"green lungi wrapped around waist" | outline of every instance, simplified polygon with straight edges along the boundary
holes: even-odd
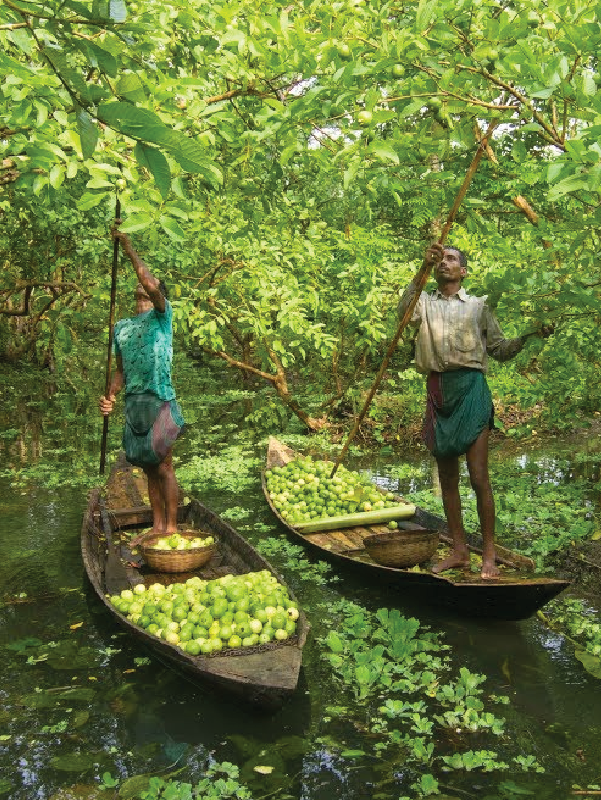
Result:
[[[427,381],[427,401],[423,432],[423,441],[435,457],[451,457],[463,455],[486,427],[494,428],[494,412],[491,393],[484,374],[479,370],[462,368],[447,372],[430,372]]]
[[[125,396],[125,413],[126,421],[123,436],[123,445],[127,459],[132,464],[138,466],[157,464],[161,462],[178,437],[184,425],[184,420],[179,406],[175,400],[165,401],[150,392]]]

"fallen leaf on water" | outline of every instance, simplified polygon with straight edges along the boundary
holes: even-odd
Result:
[[[79,628],[84,624],[83,622],[79,622],[72,625],[70,627],[71,630],[75,630]]]
[[[263,774],[267,775],[272,773],[274,769],[274,767],[270,766],[255,766],[253,771]]]

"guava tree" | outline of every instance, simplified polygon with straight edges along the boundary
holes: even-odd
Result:
[[[342,339],[349,366],[342,378],[352,380],[354,364],[392,333],[395,290],[409,277],[434,227],[449,207],[484,127],[494,119],[497,130],[459,221],[456,235],[473,255],[475,276],[518,319],[535,325],[543,315],[562,315],[566,351],[570,346],[570,319],[592,327],[598,309],[595,229],[599,221],[599,12],[595,3],[527,0],[513,4],[424,0],[411,7],[351,0],[337,4],[218,2],[187,5],[101,3],[1,4],[0,34],[3,38],[1,97],[5,221],[18,203],[43,218],[64,191],[74,199],[78,215],[89,214],[106,228],[113,213],[115,188],[120,192],[126,229],[135,234],[139,249],[161,260],[180,293],[178,322],[207,352],[272,381],[290,405],[289,374],[313,359],[312,374],[324,374],[323,386],[339,392],[345,385],[338,370]],[[3,226],[3,251],[12,268],[2,279],[2,296],[16,306],[23,298],[24,261],[11,245],[11,230]],[[35,278],[49,280],[49,267],[38,260],[26,266]],[[592,335],[578,341],[577,358],[586,361]],[[86,276],[94,287],[103,282],[99,267]]]

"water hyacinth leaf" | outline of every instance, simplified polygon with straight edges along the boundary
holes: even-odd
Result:
[[[96,694],[95,690],[88,687],[79,687],[71,687],[62,692],[55,695],[56,699],[61,701],[65,701],[70,703],[75,702],[79,702],[87,704],[91,704],[93,701]]]
[[[13,789],[13,783],[6,778],[0,778],[0,796],[7,794]]]
[[[356,749],[358,750],[348,749],[350,750],[344,750],[341,754],[342,757],[355,758],[360,757],[365,755],[365,751]]]
[[[504,781],[499,784],[499,789],[508,794],[512,794],[524,796],[533,795],[536,793],[534,791],[527,789],[516,784],[512,781]]]
[[[86,710],[80,710],[75,713],[72,720],[72,726],[77,729],[84,726],[88,721],[90,716],[90,712]]]
[[[50,667],[57,670],[62,670],[83,669],[97,666],[101,657],[98,651],[90,647],[78,647],[75,642],[61,642],[58,646],[52,649],[48,654],[47,662]]]
[[[56,704],[56,698],[53,697],[46,692],[40,692],[40,693],[25,695],[20,698],[20,704],[27,708],[43,709],[44,708],[53,708]]]
[[[579,649],[574,652],[576,657],[582,664],[588,673],[597,678],[601,678],[601,659],[598,657],[584,650]]]
[[[139,164],[151,173],[163,200],[167,199],[171,186],[171,174],[167,160],[162,152],[156,148],[138,142],[134,150],[134,154]]]
[[[22,653],[31,648],[38,648],[44,644],[41,640],[32,637],[15,641],[3,646],[5,647],[5,649],[11,650]]]
[[[74,753],[61,756],[56,756],[51,759],[50,763],[53,769],[64,772],[73,773],[82,773],[89,772],[94,769],[96,765],[102,758],[104,754],[100,753]]]
[[[332,651],[334,653],[338,654],[344,651],[344,647],[343,642],[338,634],[334,631],[330,631],[327,636],[325,641],[328,646]]]
[[[119,789],[119,796],[120,800],[133,800],[140,797],[149,790],[151,776],[147,775],[136,775],[125,780]]]

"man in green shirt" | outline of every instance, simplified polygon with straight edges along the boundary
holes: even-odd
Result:
[[[494,537],[495,519],[494,501],[488,471],[488,439],[494,416],[492,397],[485,377],[488,355],[499,361],[509,360],[521,351],[528,337],[534,335],[548,336],[553,329],[545,326],[541,331],[510,339],[504,337],[498,322],[486,302],[486,298],[469,295],[461,286],[467,270],[466,256],[459,249],[433,244],[426,252],[424,265],[432,268],[438,287],[431,293],[421,292],[410,323],[418,328],[416,343],[416,369],[427,376],[427,402],[423,433],[424,442],[437,461],[444,509],[453,543],[452,554],[432,568],[435,573],[458,567],[468,567],[470,562],[463,524],[459,488],[459,456],[465,454],[471,485],[475,492],[482,536],[482,578],[495,578],[499,573],[495,563]],[[404,293],[399,304],[399,314],[403,314],[416,290],[413,282]]]
[[[111,380],[109,396],[100,398],[100,410],[103,415],[112,413],[116,394],[125,387],[125,426],[123,436],[123,445],[129,462],[142,468],[147,476],[149,498],[153,514],[153,532],[170,533],[177,531],[178,488],[172,460],[172,447],[184,424],[171,381],[172,349],[172,307],[165,295],[164,284],[154,277],[133,247],[128,236],[115,227],[111,231],[113,238],[118,239],[134,268],[139,282],[135,290],[136,316],[118,321],[115,326],[114,337],[116,368]]]

